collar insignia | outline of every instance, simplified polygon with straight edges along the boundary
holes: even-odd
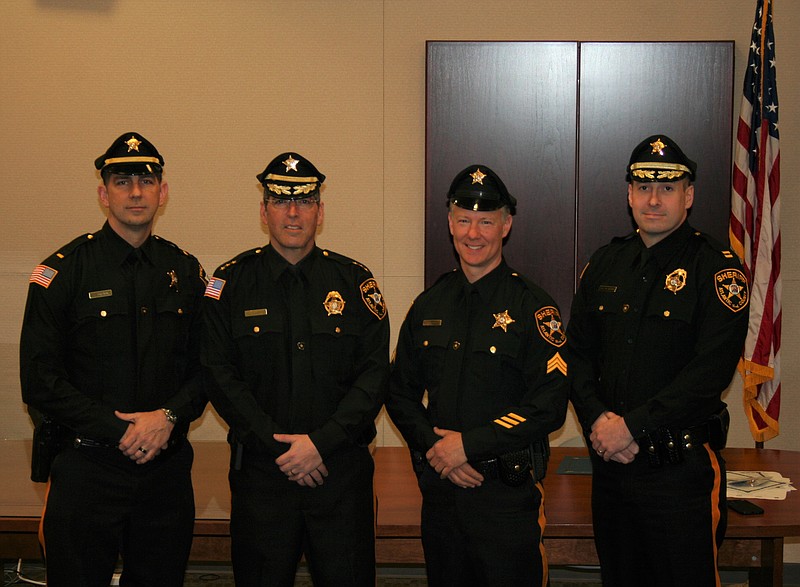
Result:
[[[133,136],[131,138],[124,142],[128,145],[128,152],[133,151],[139,151],[139,146],[141,142]]]
[[[345,306],[345,302],[339,292],[335,291],[330,291],[327,295],[323,305],[327,311],[328,317],[335,314],[342,315]]]
[[[508,310],[498,313],[493,314],[495,322],[492,328],[502,328],[503,332],[507,332],[507,327],[516,321],[508,315]]]
[[[473,173],[469,175],[473,178],[472,184],[473,184],[477,183],[483,185],[483,180],[486,176],[479,168]]]
[[[680,268],[675,270],[666,277],[665,282],[665,288],[675,294],[680,290],[684,288],[686,284],[687,273],[686,270]]]

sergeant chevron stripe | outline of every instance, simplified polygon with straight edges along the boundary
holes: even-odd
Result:
[[[556,370],[560,371],[564,376],[567,376],[567,363],[560,355],[557,351],[556,354],[548,361],[547,366],[547,373],[550,373]]]

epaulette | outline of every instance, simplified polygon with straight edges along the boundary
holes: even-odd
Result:
[[[328,250],[322,250],[323,257],[331,259],[336,261],[344,265],[354,265],[361,268],[367,273],[371,273],[368,267],[359,262],[355,260],[335,252]]]
[[[632,232],[622,236],[617,236],[612,238],[611,243],[615,243],[628,241],[630,240],[638,235],[638,231],[632,231]]]
[[[738,259],[738,256],[727,247],[720,242],[718,240],[707,234],[699,231],[694,231],[693,237],[700,239],[712,249],[720,254],[727,259]]]
[[[194,258],[194,256],[176,244],[164,238],[157,235],[152,235],[154,239],[159,242],[167,245],[179,251],[184,255],[191,258]]]
[[[245,251],[239,254],[230,260],[224,263],[217,268],[217,271],[223,271],[237,264],[246,258],[262,254],[264,251],[264,247],[257,247],[252,249]]]
[[[87,233],[74,239],[69,243],[62,247],[51,256],[61,260],[65,258],[82,246],[93,241],[96,237],[96,233]]]

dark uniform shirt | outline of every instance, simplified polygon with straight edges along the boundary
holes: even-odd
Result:
[[[206,402],[199,371],[200,302],[205,285],[205,275],[198,261],[175,245],[154,235],[136,250],[105,224],[99,232],[77,238],[38,266],[29,288],[20,345],[22,400],[46,416],[86,437],[116,443],[124,434],[129,424],[115,416],[113,411],[136,412],[170,408],[179,418],[176,432],[186,432],[190,421],[201,415]]]
[[[219,413],[228,423],[235,438],[249,448],[279,456],[287,446],[272,439],[275,433],[308,434],[324,460],[340,447],[369,443],[375,435],[374,420],[384,400],[388,373],[389,324],[385,304],[375,279],[366,267],[343,256],[316,248],[294,268],[269,245],[246,252],[218,268],[206,294],[206,338],[202,361],[209,374],[209,397]]]
[[[703,423],[722,408],[721,394],[729,384],[742,349],[748,326],[748,287],[737,258],[715,242],[685,224],[648,250],[636,233],[615,240],[595,253],[584,271],[572,308],[568,333],[573,379],[573,401],[584,429],[588,431],[603,411],[610,410],[623,416],[634,439],[662,429],[689,427]]]
[[[516,273],[504,263],[473,284],[469,284],[461,269],[447,274],[415,300],[402,326],[392,369],[388,412],[411,448],[424,453],[441,438],[432,431],[434,426],[461,432],[464,448],[469,459],[490,458],[525,447],[560,427],[564,421],[568,394],[567,366],[563,352],[565,340],[564,329],[556,304],[543,290]],[[422,402],[426,389],[428,394],[427,407]]]

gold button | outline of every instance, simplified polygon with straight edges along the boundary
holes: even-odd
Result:
[[[429,346],[429,341],[425,340],[423,343],[423,347],[425,347]]]
[[[670,311],[666,310],[668,311],[664,311],[664,315],[665,317],[669,317],[670,315]]]
[[[452,347],[454,350],[458,350],[460,348],[461,344],[459,341],[455,341],[452,346]]]
[[[603,311],[604,310],[604,306],[602,305],[600,305],[599,308],[600,311]]]
[[[260,327],[256,326],[253,328],[253,332],[255,333],[259,333],[260,331]]]
[[[303,341],[297,343],[297,348],[302,351],[305,350],[305,345]]]
[[[177,311],[179,315],[182,315],[184,312],[182,308],[179,308],[178,311]]]
[[[106,317],[107,316],[107,312],[104,310],[103,309],[100,313],[101,318],[102,317]]]
[[[623,313],[625,313],[629,311],[630,307],[628,304],[624,304],[622,308]]]
[[[341,329],[340,327],[336,327],[335,329],[335,333],[339,334],[340,332],[341,334]]]
[[[496,348],[495,346],[491,346],[489,350],[490,350],[490,353],[495,354],[496,352]]]
[[[146,315],[148,312],[148,308],[146,307],[140,307],[142,308],[140,310],[141,314]]]

